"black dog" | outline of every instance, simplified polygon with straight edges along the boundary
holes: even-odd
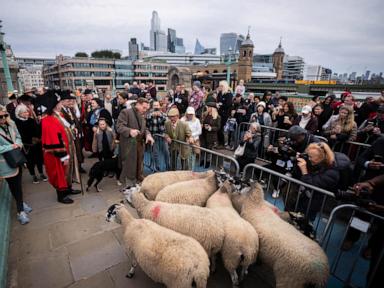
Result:
[[[119,179],[121,172],[121,168],[119,167],[118,158],[116,157],[111,159],[107,159],[103,161],[96,162],[92,167],[89,173],[89,178],[87,182],[87,186],[86,190],[87,192],[92,185],[95,180],[96,180],[96,182],[93,187],[95,187],[97,192],[98,192],[102,191],[98,188],[98,185],[107,174],[111,172],[115,174],[117,180]]]

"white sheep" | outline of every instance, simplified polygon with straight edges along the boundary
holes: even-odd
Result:
[[[220,217],[223,222],[225,234],[224,241],[221,253],[224,265],[228,272],[230,273],[233,285],[238,285],[240,280],[242,280],[249,266],[256,261],[259,245],[258,235],[252,225],[241,217],[240,216],[233,207],[228,192],[231,192],[231,185],[227,180],[207,201],[206,207],[215,211]],[[239,266],[242,267],[240,278],[238,276],[236,270]]]
[[[107,216],[107,221],[113,220],[124,225],[124,240],[131,257],[132,261],[131,267],[127,277],[133,277],[137,263],[150,278],[156,282],[160,282],[171,288],[191,287],[195,287],[205,288],[209,274],[209,260],[207,254],[200,244],[194,239],[163,227],[151,221],[144,219],[135,219],[129,212],[123,204],[114,204],[108,209]]]
[[[157,196],[158,192],[168,185],[183,181],[186,181],[194,179],[199,179],[207,177],[209,174],[206,172],[181,171],[180,171],[169,171],[165,172],[160,172],[149,175],[143,180],[140,186],[138,185],[132,189],[140,188],[140,192],[144,194],[148,200],[155,200],[156,196]],[[129,195],[132,188],[125,193]]]
[[[264,195],[262,188],[259,184],[252,183],[250,188],[242,188],[242,193],[236,192],[232,194],[231,198],[238,203],[242,203],[241,212],[241,216],[253,225],[259,236],[260,245],[259,248],[259,256],[261,261],[273,268],[276,281],[276,287],[280,288],[292,287],[299,288],[308,285],[316,285],[316,287],[325,287],[329,274],[329,270],[328,259],[321,247],[315,242],[303,235],[291,225],[280,218],[269,206],[265,204]]]
[[[224,239],[224,231],[223,224],[219,216],[213,210],[202,207],[182,204],[177,204],[155,201],[151,201],[145,198],[144,194],[133,190],[132,197],[132,204],[136,209],[140,217],[151,220],[163,226],[195,239],[201,244],[211,259],[211,270],[215,271],[215,257],[222,247]]]
[[[206,171],[207,177],[200,179],[195,179],[187,181],[183,181],[172,184],[165,187],[159,191],[157,195],[155,200],[164,202],[173,203],[194,205],[204,207],[208,199],[218,188],[216,176],[214,171]]]

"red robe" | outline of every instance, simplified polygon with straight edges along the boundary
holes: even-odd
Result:
[[[56,190],[64,190],[70,187],[72,183],[68,183],[68,165],[64,166],[61,158],[70,155],[70,145],[66,128],[56,115],[52,114],[44,117],[41,122],[42,126],[42,142],[44,154],[44,162],[49,182]]]

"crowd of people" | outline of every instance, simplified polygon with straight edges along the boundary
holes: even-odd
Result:
[[[177,159],[181,160],[181,169],[191,170],[191,156],[200,157],[204,152],[199,147],[210,149],[225,149],[233,151],[242,171],[247,164],[254,162],[262,150],[272,169],[299,179],[304,182],[334,192],[354,184],[358,195],[363,187],[368,187],[373,199],[380,204],[384,203],[383,196],[379,193],[380,181],[369,182],[384,174],[384,153],[382,147],[384,140],[384,95],[375,98],[370,97],[359,103],[350,92],[344,92],[339,100],[330,92],[323,98],[315,96],[297,112],[290,97],[266,91],[262,97],[246,91],[242,80],[234,90],[234,95],[226,81],[221,81],[215,91],[203,86],[201,82],[195,80],[189,92],[181,83],[160,98],[153,82],[125,84],[124,90],[116,92],[116,98],[107,92],[102,95],[90,89],[74,91],[62,91],[40,88],[27,91],[19,98],[14,94],[9,96],[10,103],[0,108],[0,177],[6,180],[17,204],[17,217],[22,225],[30,221],[28,213],[33,209],[24,202],[21,182],[22,172],[25,163],[34,185],[46,180],[56,189],[58,203],[73,204],[70,195],[82,192],[72,188],[72,184],[80,181],[80,174],[86,172],[82,165],[85,157],[96,158],[100,161],[115,159],[121,168],[118,184],[125,190],[143,180],[143,163],[145,147],[150,145],[156,171],[160,169],[161,160],[165,162],[167,169],[177,170]],[[350,159],[344,154],[332,150],[343,151],[344,143],[354,141],[372,144],[356,160],[354,169],[351,174],[345,173],[352,168]],[[14,165],[9,162],[9,151],[21,151],[25,156],[25,162]],[[313,197],[308,217],[313,221],[320,206],[321,199]],[[351,229],[346,241],[345,249],[359,237]],[[299,207],[307,205],[308,200],[303,192]],[[243,122],[250,124],[243,131],[238,127]],[[180,145],[175,140],[193,144],[193,148],[187,145]],[[279,187],[275,187],[274,197],[279,197]],[[353,183],[350,179],[361,179],[361,183]],[[269,127],[277,129],[273,136]],[[382,239],[383,234],[374,235]],[[371,249],[377,249],[377,245],[372,245]],[[319,136],[326,137],[325,143]]]

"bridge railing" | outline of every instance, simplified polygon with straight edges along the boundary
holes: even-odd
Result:
[[[0,183],[0,243],[0,288],[5,288],[7,280],[8,257],[9,239],[10,235],[11,215],[11,194],[8,187],[6,181],[2,180]]]

